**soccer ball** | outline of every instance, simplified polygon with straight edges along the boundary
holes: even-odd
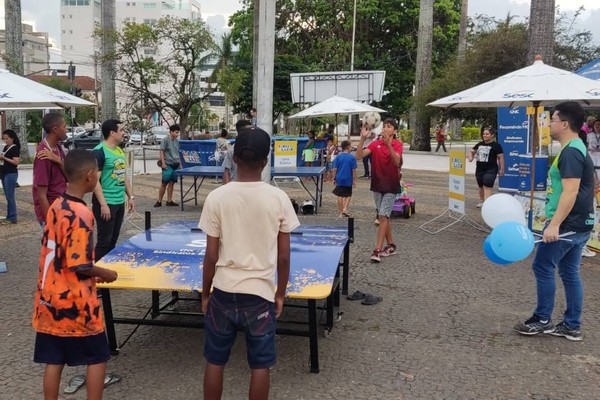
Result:
[[[381,117],[379,113],[377,112],[366,112],[363,117],[362,120],[363,124],[366,128],[370,130],[373,129],[378,126],[381,122]]]

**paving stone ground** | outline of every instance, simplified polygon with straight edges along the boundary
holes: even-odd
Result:
[[[576,343],[550,336],[521,337],[512,330],[514,323],[531,315],[535,300],[535,281],[530,267],[531,259],[504,267],[495,266],[485,259],[481,247],[485,234],[461,222],[434,236],[419,230],[421,224],[441,214],[447,206],[448,173],[406,170],[405,180],[414,184],[410,192],[417,200],[417,213],[410,219],[394,218],[393,227],[400,252],[377,265],[369,263],[375,235],[373,204],[367,180],[360,181],[351,205],[351,212],[356,219],[356,241],[351,248],[351,291],[360,290],[384,297],[383,303],[368,307],[342,298],[343,315],[330,336],[319,340],[321,370],[319,374],[308,373],[308,338],[277,336],[279,362],[272,372],[271,399],[537,399],[596,399],[600,397],[600,256],[583,260],[582,273],[586,289],[583,319],[584,342]],[[31,327],[32,298],[37,276],[40,238],[32,207],[30,188],[18,188],[19,225],[0,227],[0,260],[7,261],[9,272],[0,275],[0,399],[40,399],[43,367],[32,362],[34,333]],[[182,399],[201,398],[204,363],[202,355],[203,330],[141,326],[109,364],[108,371],[121,375],[123,380],[105,390],[105,399]],[[159,183],[159,175],[140,175],[135,180],[139,212],[151,210],[155,225],[174,219],[199,219],[200,207],[187,206],[184,212],[168,207],[152,208]],[[226,370],[224,399],[234,400],[246,398],[249,376],[243,341],[239,339]],[[113,302],[116,313],[140,316],[148,310],[150,293],[114,290]],[[335,218],[335,199],[328,185],[320,215],[302,217],[302,223],[344,223]],[[474,179],[471,175],[468,179],[468,215],[480,223]],[[564,304],[562,285],[558,284],[554,320],[560,320]],[[118,341],[122,344],[134,327],[120,324],[117,328]],[[65,368],[61,390],[72,376],[82,372],[83,368]],[[138,232],[135,225],[126,223],[120,236],[124,240]],[[61,399],[86,399],[83,389],[73,395],[61,394]],[[295,188],[289,188],[291,197],[304,201],[307,196]],[[200,199],[215,184],[209,183],[201,192]],[[132,222],[144,226],[140,216]]]

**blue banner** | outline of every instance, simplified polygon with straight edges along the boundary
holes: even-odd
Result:
[[[520,190],[519,184],[521,180],[520,172],[520,166],[521,160],[519,156],[528,152],[527,145],[527,140],[529,119],[526,113],[526,107],[499,107],[497,111],[498,130],[497,139],[504,151],[505,165],[505,172],[504,176],[499,178],[499,188],[503,190],[509,190],[513,191]]]

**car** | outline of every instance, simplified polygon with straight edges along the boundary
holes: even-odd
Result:
[[[157,141],[155,135],[151,132],[146,132],[132,131],[129,137],[129,141],[131,144],[135,144],[150,145],[156,144]]]
[[[91,150],[104,140],[101,129],[91,129],[78,136],[72,137],[67,139],[64,143],[65,147],[69,149],[84,149]],[[125,135],[121,147],[125,148],[128,144],[129,136]]]
[[[73,127],[67,129],[67,137],[70,138],[79,136],[86,132],[86,129],[82,127]]]
[[[169,130],[163,127],[153,127],[152,129],[151,127],[151,132],[155,135],[155,139],[156,143],[160,144],[164,138],[168,136],[169,132]]]

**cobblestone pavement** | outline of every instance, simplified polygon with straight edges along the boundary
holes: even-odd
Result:
[[[447,205],[448,176],[444,173],[406,170],[405,180],[414,184],[410,191],[417,201],[417,213],[410,219],[396,218],[392,224],[400,252],[375,266],[368,261],[374,242],[373,208],[367,180],[361,180],[351,204],[351,212],[356,218],[356,241],[351,248],[351,291],[358,290],[383,296],[383,302],[372,307],[342,299],[343,316],[329,337],[319,339],[321,374],[308,373],[308,338],[277,336],[279,362],[272,372],[271,399],[597,399],[600,395],[600,328],[600,257],[584,259],[582,272],[586,287],[583,321],[584,342],[576,343],[550,336],[521,337],[512,330],[514,323],[530,315],[535,301],[535,284],[528,260],[505,267],[495,267],[483,257],[481,246],[485,234],[461,222],[435,236],[418,229],[420,225],[442,213]],[[34,332],[31,327],[32,297],[37,275],[39,251],[39,232],[32,209],[30,188],[18,188],[19,225],[0,227],[0,259],[8,263],[8,272],[0,275],[0,399],[40,399],[43,367],[32,362]],[[123,380],[105,390],[105,399],[180,399],[201,398],[204,362],[202,357],[203,331],[199,330],[141,326],[109,364],[109,371],[121,375]],[[174,219],[198,219],[201,208],[188,205],[183,213],[174,207],[152,208],[159,183],[158,175],[136,176],[135,190],[139,211],[152,210],[155,225]],[[224,400],[245,399],[249,377],[243,341],[238,340],[226,371]],[[146,312],[150,295],[145,292],[114,291],[113,304],[117,313],[138,316]],[[320,215],[302,217],[303,223],[344,222],[335,218],[335,199],[328,184]],[[475,220],[481,222],[476,205],[474,178],[468,178],[468,214]],[[118,342],[122,344],[134,327],[121,325],[117,329]],[[564,296],[559,283],[555,319],[560,321],[560,310],[564,309]],[[61,390],[73,375],[82,372],[83,368],[65,368]],[[132,236],[138,231],[132,223],[125,223],[121,239]],[[73,395],[61,395],[61,399],[85,399],[83,389]],[[289,188],[291,197],[305,201],[305,193]],[[210,183],[201,191],[201,200],[208,189],[217,185]],[[140,216],[132,221],[143,227]]]

